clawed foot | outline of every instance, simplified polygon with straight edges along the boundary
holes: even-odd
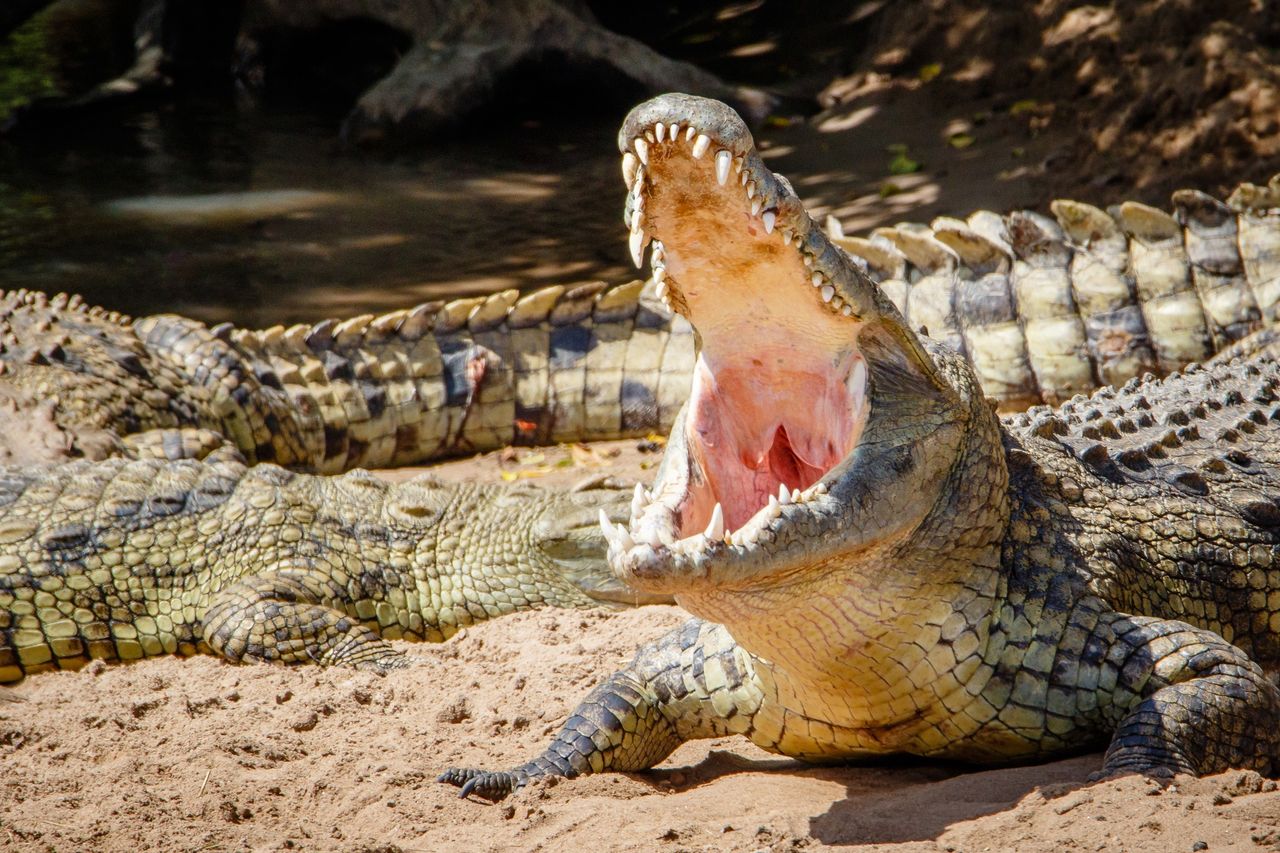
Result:
[[[517,778],[516,774],[509,772],[490,772],[472,768],[450,768],[437,777],[438,782],[447,783],[461,788],[459,798],[465,798],[472,794],[494,801],[501,800],[523,785],[524,780]]]

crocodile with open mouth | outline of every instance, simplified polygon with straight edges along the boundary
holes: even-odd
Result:
[[[1280,770],[1280,692],[1255,661],[1280,664],[1280,367],[1266,358],[1196,366],[1000,420],[969,365],[955,350],[917,336],[885,293],[811,221],[789,184],[766,168],[745,124],[723,103],[669,94],[634,108],[620,133],[633,253],[652,243],[652,265],[666,300],[696,328],[700,345],[689,401],[676,421],[656,483],[636,500],[627,525],[601,518],[614,574],[637,589],[672,596],[698,618],[650,645],[587,696],[542,755],[509,772],[450,768],[439,779],[485,797],[502,797],[534,777],[652,768],[685,740],[739,733],[771,752],[819,762],[898,752],[985,762],[1029,761],[1111,740],[1101,773],[1204,774],[1234,766]]]

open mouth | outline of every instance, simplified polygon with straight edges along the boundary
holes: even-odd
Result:
[[[746,127],[730,109],[716,102],[682,95],[667,95],[637,107],[627,119],[620,137],[624,176],[629,188],[626,215],[633,258],[640,267],[647,245],[659,295],[696,327],[701,344],[686,415],[673,433],[666,460],[652,492],[637,487],[629,525],[615,525],[602,517],[612,556],[640,562],[664,554],[696,555],[722,548],[746,548],[770,536],[772,526],[828,498],[827,476],[855,450],[868,416],[868,370],[857,340],[866,315],[874,316],[879,306],[866,303],[868,290],[848,286],[851,265],[813,223],[788,184],[765,166]]]

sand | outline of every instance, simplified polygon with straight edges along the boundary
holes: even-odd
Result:
[[[1203,779],[1179,778],[1166,789],[1137,776],[1090,785],[1086,779],[1102,762],[1098,752],[1038,766],[991,770],[916,761],[818,768],[770,755],[737,738],[688,743],[653,772],[540,782],[497,804],[456,798],[456,790],[433,780],[448,765],[507,767],[532,757],[598,678],[627,661],[639,643],[681,623],[679,609],[659,606],[614,614],[552,611],[521,614],[470,628],[445,644],[400,644],[413,664],[390,675],[265,665],[233,666],[211,657],[174,658],[33,677],[3,694],[18,701],[0,701],[0,848],[13,851],[115,850],[627,850],[1064,850],[1192,851],[1199,841],[1212,851],[1280,849],[1280,796],[1273,782],[1243,771]]]

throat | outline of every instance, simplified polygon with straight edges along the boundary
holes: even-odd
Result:
[[[738,529],[766,505],[771,497],[809,488],[849,453],[856,442],[864,416],[863,389],[850,386],[865,381],[865,370],[853,369],[862,362],[853,350],[844,359],[804,360],[789,352],[786,358],[755,357],[721,366],[700,357],[695,373],[685,438],[704,478],[694,483],[679,513],[682,537],[703,530],[718,502],[729,530]]]

